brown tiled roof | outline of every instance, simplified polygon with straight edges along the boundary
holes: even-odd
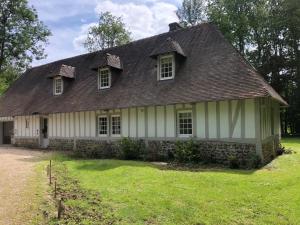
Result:
[[[50,78],[57,77],[55,76],[60,76],[68,78],[75,78],[75,67],[70,66],[62,64],[60,67],[54,68],[54,70],[50,71],[49,70],[50,74],[47,76]]]
[[[179,103],[192,103],[196,102],[263,97],[269,96],[284,104],[287,104],[239,54],[223,36],[214,25],[205,23],[194,27],[182,29],[165,33],[121,46],[58,61],[30,69],[23,74],[9,89],[1,99],[0,106],[0,116],[28,115],[34,113],[46,114],[50,113],[119,108],[153,105],[161,105]],[[184,51],[186,59],[177,64],[175,80],[157,81],[157,61],[150,56],[155,48],[165,42],[169,37],[178,43]],[[107,53],[118,56],[122,59],[123,70],[117,74],[113,74],[112,88],[104,90],[97,90],[97,71],[90,69],[95,65],[104,60]],[[61,67],[62,63],[76,68],[76,79],[70,79],[65,82],[64,93],[59,96],[53,96],[53,82],[47,78],[49,72]]]

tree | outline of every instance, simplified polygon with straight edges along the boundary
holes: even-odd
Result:
[[[114,16],[109,12],[105,12],[100,14],[98,24],[94,26],[90,27],[87,37],[83,45],[90,52],[121,45],[128,43],[131,39],[130,32],[126,29],[121,17]]]
[[[34,58],[39,59],[45,57],[44,52],[44,44],[47,43],[48,37],[51,33],[38,18],[37,12],[33,7],[29,7],[27,0],[1,0],[0,5],[0,75],[6,71],[6,74],[11,74],[12,71],[18,71],[20,72],[24,70]]]
[[[205,7],[204,0],[184,0],[181,7],[177,10],[176,14],[180,21],[184,26],[190,26],[195,25],[205,20]]]
[[[300,36],[299,32],[300,12],[300,6],[297,0],[210,0],[207,9],[207,16],[210,21],[216,24],[233,45],[250,61],[273,87],[289,102],[290,106],[282,115],[282,130],[284,134],[291,133],[300,133],[300,79],[299,70],[300,56],[299,52]]]

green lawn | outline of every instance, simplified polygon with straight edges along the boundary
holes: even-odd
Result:
[[[300,224],[300,139],[286,139],[282,141],[286,147],[294,149],[298,154],[280,156],[264,168],[259,170],[253,171],[222,169],[205,169],[196,172],[159,169],[151,164],[142,162],[111,160],[65,160],[66,164],[71,176],[79,180],[82,188],[97,191],[101,194],[103,201],[114,209],[116,217],[121,219],[120,224],[196,224]]]

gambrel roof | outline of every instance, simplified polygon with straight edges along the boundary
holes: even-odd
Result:
[[[35,113],[46,114],[51,113],[120,108],[181,103],[190,103],[234,99],[243,99],[270,96],[283,104],[287,104],[262,77],[241,56],[214,25],[205,23],[197,26],[175,30],[144,39],[132,42],[125,45],[61,60],[27,70],[9,89],[1,99],[0,106],[0,116],[29,115]],[[166,49],[173,47],[178,50],[178,45],[185,57],[176,64],[176,74],[173,80],[157,81],[157,60],[151,56],[156,48],[169,40],[173,42]],[[110,89],[98,90],[97,85],[97,71],[90,69],[107,59],[108,54],[117,56],[122,64],[122,69],[115,77]],[[64,93],[58,97],[53,95],[53,81],[47,78],[53,71],[57,71],[63,64],[76,68],[76,79],[69,79],[65,82]]]

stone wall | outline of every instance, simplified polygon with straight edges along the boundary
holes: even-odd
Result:
[[[39,139],[37,138],[14,138],[14,145],[18,147],[37,148],[39,148]]]
[[[55,150],[70,151],[74,151],[75,154],[79,156],[93,158],[123,158],[122,151],[120,147],[120,141],[114,140],[108,140],[110,141],[95,139],[58,139],[50,138],[48,149]],[[241,165],[246,164],[256,153],[256,145],[254,144],[211,141],[205,141],[195,140],[198,149],[199,159],[215,163],[228,165],[231,158],[237,159]],[[173,159],[176,143],[175,141],[143,140],[145,144],[145,149],[140,152],[140,156],[138,158],[149,161],[168,161]],[[262,148],[265,159],[265,161],[269,161],[275,157],[275,147],[279,142],[279,138],[274,138],[264,143]],[[16,146],[20,146],[32,148],[39,148],[39,143],[38,139],[28,138],[16,138],[15,140]]]
[[[264,164],[266,164],[274,159],[277,155],[277,151],[279,147],[280,143],[280,139],[278,135],[277,135],[270,137],[262,141],[262,148],[263,160]]]
[[[209,141],[195,141],[199,149],[199,158],[203,159],[207,161],[219,164],[224,164],[228,166],[230,158],[235,158],[242,164],[246,164],[252,156],[256,154],[256,144],[236,143],[227,142]],[[152,160],[160,160],[164,161],[172,158],[173,153],[175,149],[175,141],[148,141],[148,147],[147,151],[146,158]]]
[[[55,150],[66,151],[70,151],[74,149],[74,139],[56,139],[50,138],[49,140],[49,144],[48,149]]]

